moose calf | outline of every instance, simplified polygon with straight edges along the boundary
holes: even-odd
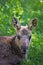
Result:
[[[36,25],[37,23],[37,19],[36,18],[32,19],[29,25],[27,26],[21,26],[21,25],[18,19],[17,19],[13,17],[12,21],[13,23],[14,28],[15,27],[17,31],[16,30],[16,35],[12,36],[0,36],[0,65],[18,65],[22,60],[23,59],[27,57],[28,49],[30,43],[32,30]]]

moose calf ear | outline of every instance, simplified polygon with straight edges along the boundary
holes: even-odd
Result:
[[[20,29],[21,25],[18,19],[14,17],[12,17],[13,26],[17,29]]]
[[[31,30],[36,27],[37,23],[37,18],[35,18],[31,20],[30,23],[29,27],[30,29]]]

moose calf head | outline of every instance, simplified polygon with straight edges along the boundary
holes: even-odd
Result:
[[[26,56],[28,49],[29,43],[30,45],[31,35],[32,29],[36,27],[37,23],[37,19],[35,18],[31,20],[29,25],[28,26],[26,25],[27,26],[22,26],[19,21],[19,20],[13,17],[12,22],[13,20],[13,24],[17,31],[16,33],[15,42],[16,45],[19,49],[22,55]]]

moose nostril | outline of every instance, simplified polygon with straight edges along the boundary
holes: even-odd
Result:
[[[26,49],[23,49],[24,52],[26,52]]]
[[[25,46],[21,46],[22,51],[25,53],[26,53],[27,47]]]

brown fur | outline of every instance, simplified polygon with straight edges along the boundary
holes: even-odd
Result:
[[[16,51],[19,50],[17,48],[15,49],[14,49],[12,44],[15,43],[11,41],[15,39],[13,37],[2,36],[2,37],[0,37],[0,65],[16,65],[19,61],[21,61],[21,57],[19,57],[19,54],[18,55]],[[15,36],[14,36],[15,37]],[[12,45],[12,46],[11,46]],[[16,50],[17,49],[17,50]]]

